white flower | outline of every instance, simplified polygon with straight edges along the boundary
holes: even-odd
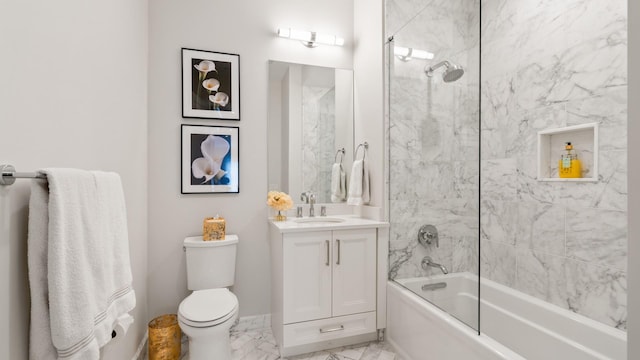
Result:
[[[204,156],[207,157],[213,161],[221,163],[222,160],[226,155],[229,151],[230,147],[229,143],[223,138],[219,136],[210,135],[201,143],[201,151]]]
[[[213,103],[217,104],[223,107],[227,105],[229,100],[229,96],[225,93],[221,92],[217,92],[215,95],[211,95],[209,96],[209,100]]]
[[[220,163],[216,163],[205,157],[201,157],[194,160],[192,164],[192,172],[194,177],[199,179],[204,177],[205,179],[203,183],[211,180],[220,170]]]
[[[225,175],[225,171],[221,169],[222,161],[230,149],[230,144],[223,138],[218,136],[210,135],[201,143],[201,151],[204,156],[194,160],[192,164],[192,172],[194,177],[199,179],[204,177],[206,183],[215,177],[218,179]]]
[[[207,79],[202,82],[202,86],[208,90],[209,92],[213,91],[217,91],[220,85],[220,83],[218,80],[211,78],[209,79]]]
[[[217,71],[215,67],[215,63],[213,61],[205,60],[193,66],[200,72],[205,74],[205,75],[209,72],[214,71],[218,72]]]

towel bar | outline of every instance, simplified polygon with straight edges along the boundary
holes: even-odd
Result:
[[[34,172],[27,173],[23,172],[16,172],[14,166],[6,164],[0,164],[0,174],[1,172],[0,181],[0,185],[12,185],[15,181],[16,178],[22,178],[47,179],[46,174]]]

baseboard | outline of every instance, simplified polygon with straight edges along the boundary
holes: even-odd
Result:
[[[143,360],[145,359],[147,354],[147,349],[148,333],[146,330],[145,333],[138,347],[136,352],[133,357],[132,360]]]

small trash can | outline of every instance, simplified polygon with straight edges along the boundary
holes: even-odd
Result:
[[[180,359],[181,349],[181,330],[179,326],[176,314],[166,314],[155,318],[148,323],[148,360],[176,360]]]

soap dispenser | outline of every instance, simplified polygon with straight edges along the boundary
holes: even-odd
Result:
[[[567,142],[565,145],[566,154],[562,154],[560,161],[559,159],[558,171],[560,178],[581,178],[581,163],[576,152],[575,151],[571,142]]]

